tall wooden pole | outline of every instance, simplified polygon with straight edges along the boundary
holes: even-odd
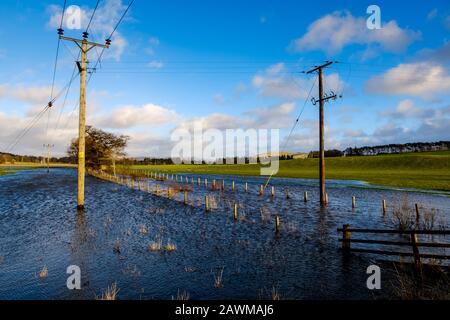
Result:
[[[336,94],[324,96],[323,75],[323,69],[332,64],[333,62],[329,61],[322,65],[314,67],[313,69],[306,72],[308,74],[312,73],[317,71],[319,80],[319,144],[319,168],[320,190],[320,203],[322,206],[327,204],[326,190],[325,183],[325,162],[324,139],[324,103],[330,99],[336,99]],[[313,99],[313,104],[316,104],[317,100]]]
[[[319,163],[320,185],[320,201],[321,205],[325,205],[325,195],[326,191],[325,182],[325,166],[324,143],[324,102],[323,92],[324,94],[323,85],[323,73],[322,68],[319,68],[319,97],[320,101],[319,118],[320,125],[319,132]]]
[[[77,206],[79,210],[83,210],[85,202],[84,196],[85,188],[85,139],[86,117],[86,76],[87,54],[87,40],[83,40],[81,44],[81,53],[80,88],[80,95],[79,118],[79,136],[78,159],[78,187]]]
[[[81,49],[81,63],[77,61],[80,74],[80,90],[79,123],[79,134],[78,157],[78,182],[77,203],[77,207],[80,211],[84,209],[85,201],[84,197],[85,191],[85,141],[86,119],[86,88],[87,66],[87,53],[95,47],[109,48],[110,40],[106,40],[106,44],[102,44],[86,41],[87,35],[85,35],[83,40],[66,37],[61,35],[60,39],[74,42]]]

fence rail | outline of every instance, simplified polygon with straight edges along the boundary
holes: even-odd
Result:
[[[342,245],[342,249],[344,253],[354,252],[375,254],[384,255],[391,255],[413,257],[416,265],[420,265],[421,261],[421,258],[427,259],[450,260],[450,255],[429,253],[421,253],[419,248],[450,248],[450,243],[436,242],[419,242],[418,235],[450,235],[450,230],[401,230],[363,229],[351,229],[350,225],[347,224],[337,230],[342,233],[342,238],[338,238]],[[388,234],[409,235],[409,241],[396,241],[372,239],[352,239],[352,233],[363,234]],[[352,248],[351,243],[366,244],[374,244],[382,246],[405,246],[413,248],[411,252],[407,252],[362,248]]]

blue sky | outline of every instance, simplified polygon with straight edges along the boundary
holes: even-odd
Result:
[[[317,109],[309,101],[308,93],[315,79],[300,72],[326,60],[338,61],[324,72],[326,89],[342,94],[343,98],[326,104],[327,148],[421,141],[450,140],[450,70],[450,7],[447,1],[277,1],[150,1],[136,0],[115,36],[88,88],[88,123],[106,130],[131,135],[128,151],[131,156],[167,156],[170,149],[170,133],[177,128],[188,128],[197,122],[213,128],[280,128],[284,140],[307,100],[300,122],[289,141],[282,140],[282,146],[291,151],[308,151],[317,148]],[[56,30],[64,1],[19,1],[7,0],[0,3],[1,35],[4,40],[0,45],[0,149],[5,150],[26,125],[48,103],[57,42]],[[69,91],[66,105],[60,98],[55,105],[10,152],[41,155],[44,143],[54,143],[56,155],[62,155],[77,131],[78,78]],[[90,40],[103,42],[128,4],[128,0],[102,0],[93,21]],[[65,86],[72,72],[77,51],[73,43],[61,43],[56,79],[56,93]],[[366,28],[367,6],[377,4],[381,10],[381,30],[370,30]],[[77,5],[82,8],[84,30],[96,1],[68,1],[68,5]],[[66,26],[66,36],[80,37],[83,30],[70,30]],[[91,67],[97,59],[97,52],[90,51]],[[317,98],[317,85],[312,92]]]

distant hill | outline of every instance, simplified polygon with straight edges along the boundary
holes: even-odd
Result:
[[[441,141],[437,142],[415,143],[398,144],[394,144],[375,146],[371,147],[367,146],[359,148],[348,148],[343,151],[344,156],[365,156],[385,154],[394,154],[415,152],[438,151],[450,150],[450,141]]]

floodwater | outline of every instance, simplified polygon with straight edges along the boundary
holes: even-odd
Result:
[[[380,263],[375,255],[355,254],[346,258],[340,253],[337,228],[347,223],[356,228],[394,228],[391,206],[397,202],[420,203],[423,208],[435,211],[435,227],[447,226],[450,221],[450,198],[448,194],[437,194],[386,189],[366,188],[364,183],[353,181],[328,181],[329,206],[324,209],[319,208],[317,181],[298,179],[273,179],[270,184],[276,187],[276,195],[272,200],[269,187],[263,197],[258,195],[259,186],[264,180],[258,177],[194,176],[195,185],[189,179],[189,206],[183,205],[183,193],[176,194],[172,200],[91,177],[86,178],[86,212],[80,214],[76,209],[76,171],[69,169],[52,169],[50,175],[44,170],[20,171],[16,174],[0,177],[0,299],[96,299],[111,283],[117,282],[119,299],[175,299],[178,293],[187,292],[192,299],[271,299],[273,287],[283,299],[366,299],[391,297],[390,277],[392,273],[382,267],[382,289],[375,292],[366,288],[366,270],[369,265]],[[69,291],[66,286],[66,268],[70,265],[80,266],[82,276],[82,290]],[[197,177],[226,182],[226,192],[206,190],[204,186],[197,186]],[[169,242],[176,245],[177,251],[148,251],[149,244],[160,239],[163,247]],[[274,231],[274,218],[277,214],[281,218],[281,229],[278,237]],[[239,205],[239,221],[233,222],[233,206],[236,201]],[[386,198],[389,208],[388,215],[382,215],[381,200]],[[207,193],[210,197],[211,212],[204,211],[204,198]],[[215,278],[222,272],[221,288],[215,288]],[[41,279],[38,274],[46,266],[49,276]],[[358,206],[352,210],[351,198],[355,194]],[[303,191],[308,191],[310,202],[303,202]],[[175,182],[157,182],[162,189]],[[230,191],[232,178],[236,183],[236,193]],[[290,198],[286,199],[283,188],[289,187]],[[116,241],[120,241],[120,252],[114,251]],[[246,181],[249,187],[248,193],[243,192]],[[151,181],[151,191],[155,182]]]

